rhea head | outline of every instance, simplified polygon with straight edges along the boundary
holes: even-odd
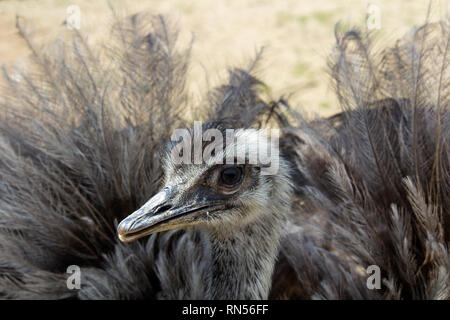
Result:
[[[265,130],[239,129],[232,132],[224,129],[223,123],[216,122],[206,124],[200,127],[203,133],[200,137],[201,142],[196,144],[200,148],[201,161],[195,161],[199,151],[194,147],[199,136],[192,129],[179,141],[170,143],[164,157],[164,187],[141,207],[122,221],[118,227],[120,241],[128,242],[155,233],[178,228],[186,228],[194,225],[225,236],[240,230],[257,221],[263,220],[268,224],[283,217],[282,208],[289,206],[290,186],[287,166],[279,154],[277,137],[269,136]],[[265,152],[265,157],[261,157],[257,152]]]

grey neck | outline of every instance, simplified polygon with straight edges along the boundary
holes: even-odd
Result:
[[[271,286],[271,279],[278,251],[278,247],[281,234],[282,222],[272,216],[261,219],[245,227],[238,231],[235,230],[213,229],[208,230],[211,240],[212,258],[212,266],[210,295],[212,299],[267,299]]]

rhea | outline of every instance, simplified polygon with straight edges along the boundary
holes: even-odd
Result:
[[[210,299],[267,299],[271,285],[271,280],[286,214],[290,208],[291,185],[288,167],[284,159],[273,157],[272,161],[277,161],[278,173],[269,175],[262,163],[250,164],[249,157],[263,150],[271,149],[271,154],[277,154],[273,141],[259,131],[248,129],[236,130],[234,140],[218,152],[214,152],[199,165],[191,164],[173,165],[172,156],[174,152],[168,152],[165,161],[165,187],[140,208],[121,222],[118,228],[119,238],[126,243],[150,234],[177,228],[185,228],[195,226],[207,233],[211,242],[212,254]],[[226,163],[230,153],[238,155],[233,164]],[[209,144],[204,144],[203,149],[210,148],[214,141]],[[246,144],[237,144],[237,141],[246,141]]]
[[[32,67],[20,73],[20,80],[4,69],[0,101],[0,299],[253,299],[449,299],[450,270],[450,120],[450,93],[448,65],[450,23],[425,24],[378,53],[370,45],[369,38],[356,31],[336,32],[336,45],[330,63],[336,97],[343,112],[329,118],[307,119],[293,110],[284,97],[273,99],[267,87],[254,76],[254,63],[245,69],[231,69],[226,83],[210,91],[201,103],[191,101],[185,87],[190,50],[177,50],[176,35],[161,16],[135,15],[116,23],[108,52],[95,51],[77,35],[70,44],[61,44],[48,51],[32,47]],[[192,123],[179,115],[191,105],[194,117],[205,121],[204,129],[218,129],[225,138],[226,129],[235,129],[233,138],[217,148],[219,140],[204,140],[201,145],[201,161],[177,163],[177,143],[167,143],[175,129],[189,127]],[[250,129],[280,128],[279,157],[269,157],[273,163],[252,160],[256,146],[265,146],[271,155],[277,152],[276,140]],[[378,265],[383,277],[381,290],[367,288],[367,266]],[[73,265],[81,267],[81,286],[78,291],[67,288],[67,268]],[[179,157],[192,158],[196,153],[180,151]],[[98,60],[109,55],[113,61]]]

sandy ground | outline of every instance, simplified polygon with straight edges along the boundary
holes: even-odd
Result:
[[[326,66],[326,61],[334,42],[334,26],[339,21],[345,25],[366,27],[367,6],[371,4],[379,7],[380,29],[374,33],[386,43],[405,33],[410,27],[424,23],[429,3],[425,0],[405,1],[395,0],[375,1],[287,0],[270,1],[266,0],[192,0],[110,1],[114,8],[123,14],[131,14],[142,10],[169,15],[181,29],[180,40],[185,43],[194,38],[191,67],[189,73],[189,88],[194,96],[199,95],[206,86],[205,72],[211,84],[218,83],[224,77],[226,68],[232,66],[246,66],[260,48],[264,47],[264,57],[259,67],[259,75],[272,89],[273,95],[292,94],[291,103],[310,112],[327,115],[337,112],[337,105],[331,88]],[[65,25],[68,5],[78,5],[81,13],[81,32],[88,37],[89,42],[108,41],[104,38],[112,15],[106,0],[33,0],[0,0],[0,61],[8,66],[19,65],[28,57],[29,51],[23,39],[19,37],[15,24],[16,14],[24,18],[32,29],[36,43],[44,44],[71,31]],[[432,21],[448,15],[449,0],[432,1]]]

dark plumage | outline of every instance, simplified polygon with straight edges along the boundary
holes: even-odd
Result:
[[[250,244],[246,252],[234,242],[224,252],[241,252],[259,268],[244,270],[242,264],[231,264],[219,274],[215,253],[223,243],[214,238],[214,231],[205,232],[201,227],[167,231],[124,244],[117,237],[117,224],[143,204],[169,181],[167,158],[161,155],[174,129],[192,126],[179,115],[186,108],[191,108],[184,88],[189,49],[180,52],[175,48],[176,33],[160,16],[136,15],[116,24],[112,31],[117,38],[108,52],[113,63],[105,65],[77,34],[71,44],[57,43],[49,53],[33,49],[33,65],[16,80],[4,69],[5,85],[0,103],[0,236],[0,298],[155,299],[249,298],[356,299],[449,299],[450,260],[448,253],[450,222],[450,151],[448,145],[450,134],[448,47],[450,30],[448,21],[424,25],[382,52],[373,52],[367,38],[355,30],[336,35],[337,44],[329,66],[343,112],[329,119],[307,120],[293,111],[283,99],[274,101],[263,94],[262,83],[250,74],[254,70],[231,70],[228,83],[212,92],[194,111],[212,127],[254,128],[279,127],[281,155],[287,166],[286,177],[263,180],[274,188],[276,181],[289,181],[270,198],[274,208],[286,208],[276,223],[281,229],[274,237],[274,250],[268,249],[274,225],[263,219],[260,228],[250,228],[239,237]],[[381,290],[368,290],[365,269],[371,265],[379,265],[384,279]],[[82,272],[81,290],[69,290],[66,285],[68,265],[79,265]],[[217,281],[217,275],[229,276],[248,278],[248,283]],[[267,246],[258,248],[260,232],[267,232]],[[271,279],[268,289],[263,283]]]

